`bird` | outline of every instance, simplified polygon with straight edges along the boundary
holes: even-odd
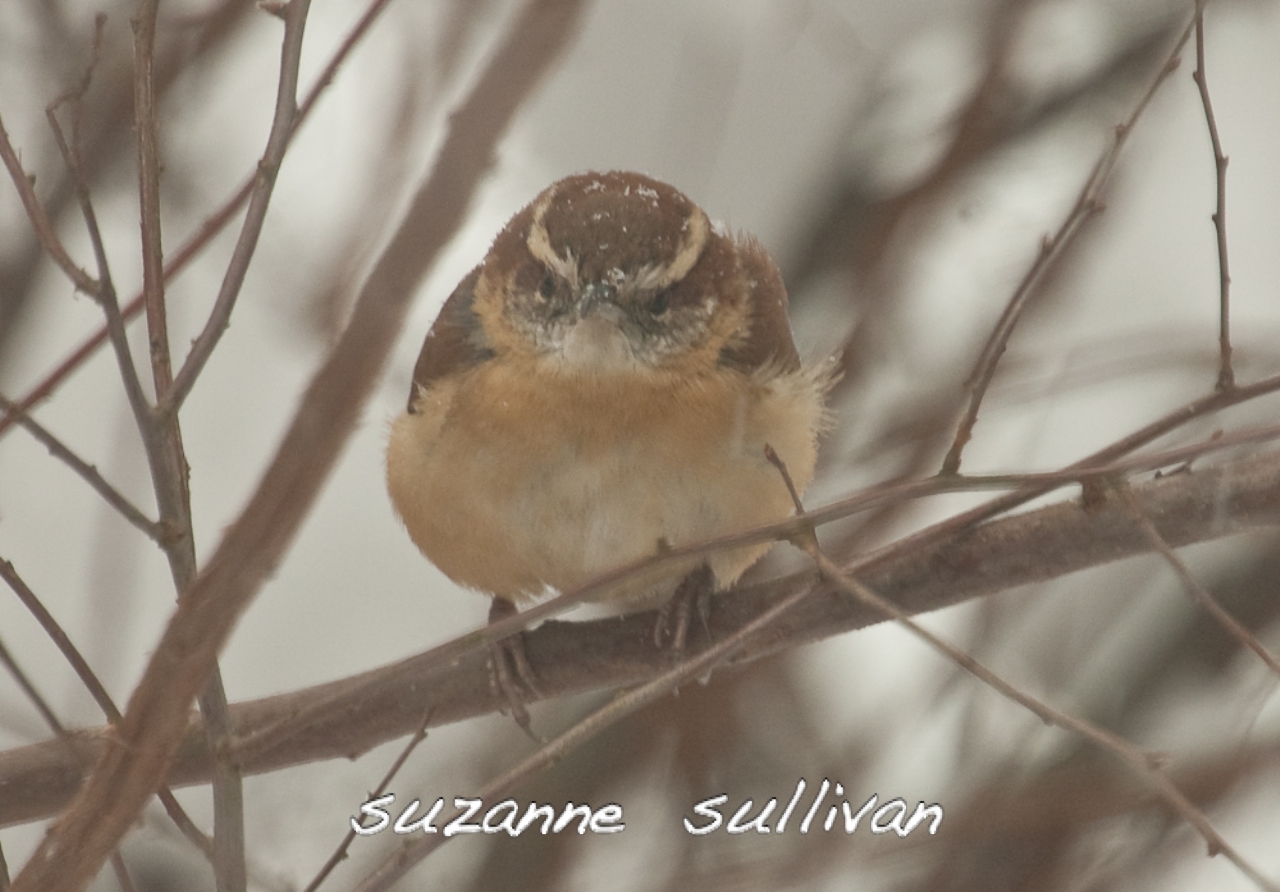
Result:
[[[570,591],[604,572],[682,545],[790,517],[796,508],[785,480],[765,454],[772,446],[800,492],[812,480],[830,376],[821,366],[803,367],[790,328],[787,293],[777,266],[758,240],[714,224],[697,204],[676,188],[639,172],[614,171],[581,173],[554,182],[509,220],[480,263],[455,287],[426,336],[414,369],[407,407],[391,424],[385,469],[390,497],[413,542],[453,582],[492,597],[491,622],[548,593]],[[767,542],[668,563],[607,589],[607,601],[627,611],[665,603],[685,580],[698,579],[718,592],[729,587],[770,548]]]

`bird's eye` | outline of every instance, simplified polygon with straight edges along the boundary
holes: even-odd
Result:
[[[669,307],[669,292],[664,290],[657,293],[651,300],[648,308],[650,313],[655,316],[659,316],[665,313]]]
[[[553,277],[548,272],[543,278],[539,286],[538,291],[543,300],[550,300],[555,292],[555,283]]]

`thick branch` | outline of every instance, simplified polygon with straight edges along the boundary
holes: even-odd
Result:
[[[414,732],[428,709],[433,727],[497,711],[502,704],[491,689],[486,665],[487,651],[482,647],[454,663],[442,664],[432,651],[346,679],[231,707],[236,736],[267,741],[237,754],[246,773],[261,773],[292,765],[331,758],[352,758],[388,740]],[[1151,551],[1153,546],[1122,501],[1114,499],[1088,511],[1074,500],[982,524],[861,573],[861,578],[912,615]],[[1132,486],[1134,497],[1166,543],[1181,547],[1257,527],[1280,525],[1280,453],[1271,453]],[[652,613],[587,622],[549,622],[526,634],[526,646],[544,694],[549,697],[638,683],[672,666],[672,655],[652,647]],[[0,808],[0,826],[46,817],[74,796],[78,773],[63,744],[48,742],[0,753],[0,787],[9,792]],[[883,621],[883,617],[828,588],[814,593],[742,652],[744,661]],[[745,588],[718,599],[709,618],[711,641],[724,640],[799,587],[812,586],[815,575],[808,573]],[[210,763],[199,725],[187,728],[168,777],[174,786],[208,782]],[[106,728],[76,734],[76,745],[96,755],[106,747]],[[695,650],[709,643],[699,636],[691,643]]]

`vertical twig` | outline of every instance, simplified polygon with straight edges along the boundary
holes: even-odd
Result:
[[[159,0],[140,0],[137,14],[132,21],[134,36],[134,125],[138,148],[139,201],[143,274],[143,293],[148,325],[150,350],[157,395],[164,393],[170,384],[171,373],[164,292],[163,259],[160,212],[160,167],[154,82],[154,54]]]
[[[143,269],[143,299],[147,320],[153,382],[158,404],[172,387],[173,379],[168,330],[160,209],[160,169],[154,62],[158,0],[140,0],[134,23],[134,106],[138,151],[139,199]],[[213,866],[218,892],[245,892],[247,886],[242,777],[229,755],[230,717],[220,672],[215,664],[210,671],[199,702],[214,763],[213,799],[214,805]],[[180,599],[195,580],[197,572],[188,480],[189,474],[178,416],[157,408],[149,417],[151,446],[148,456],[162,521],[170,530],[163,544]]]
[[[1203,107],[1214,158],[1216,178],[1216,203],[1212,219],[1215,229],[1218,260],[1220,301],[1219,368],[1216,386],[1219,391],[1229,390],[1235,386],[1230,333],[1230,277],[1226,223],[1226,178],[1228,157],[1224,154],[1208,87],[1205,65],[1204,12],[1207,0],[1197,0],[1195,18],[1196,68],[1192,76],[1197,86]]]

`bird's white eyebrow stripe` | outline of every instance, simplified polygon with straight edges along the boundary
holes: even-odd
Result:
[[[707,241],[709,230],[709,224],[705,213],[695,206],[687,220],[684,236],[676,255],[655,287],[661,288],[680,280],[690,271],[701,255]]]
[[[559,256],[552,248],[544,221],[544,217],[556,193],[554,186],[546,191],[535,207],[526,242],[528,249],[533,256],[572,287],[578,287],[578,264],[571,252],[567,251],[564,257]]]

